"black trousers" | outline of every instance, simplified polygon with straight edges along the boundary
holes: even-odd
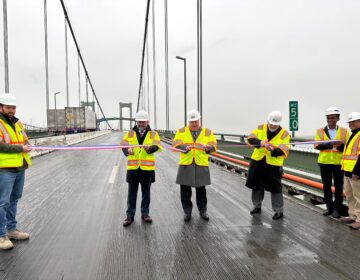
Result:
[[[180,189],[181,201],[183,209],[185,214],[191,214],[193,205],[191,201],[192,191],[192,187],[190,186],[184,185],[180,185]],[[196,203],[199,211],[203,213],[207,211],[207,201],[206,190],[205,186],[201,186],[203,187],[196,187]]]
[[[342,197],[343,189],[343,172],[341,169],[341,165],[325,164],[320,164],[320,171],[323,185],[324,197],[324,201],[326,204],[328,209],[332,210],[335,209],[340,210],[342,206],[343,200],[343,195]],[[333,201],[333,197],[331,189],[332,184],[332,180],[334,180],[335,192],[335,201]]]

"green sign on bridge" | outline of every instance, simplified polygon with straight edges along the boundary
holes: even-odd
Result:
[[[289,101],[289,121],[290,131],[298,131],[298,124],[299,126],[298,119],[298,101]]]

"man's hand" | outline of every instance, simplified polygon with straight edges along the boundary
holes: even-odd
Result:
[[[22,146],[22,151],[25,153],[29,153],[32,149],[30,145],[27,144]]]
[[[206,145],[204,148],[204,149],[206,153],[210,153],[212,150],[212,146],[210,145]]]
[[[146,152],[148,152],[150,147],[149,145],[144,145],[143,147]]]
[[[128,148],[128,155],[134,155],[134,153],[133,148]]]
[[[187,147],[186,145],[186,151],[189,151],[193,149],[193,146],[192,145],[188,145]]]
[[[352,179],[355,180],[359,180],[359,176],[354,174],[352,174]]]

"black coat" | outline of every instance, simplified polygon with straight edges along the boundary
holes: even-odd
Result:
[[[266,163],[265,157],[259,161],[251,160],[246,183],[246,186],[254,190],[259,190],[264,189],[272,193],[282,193],[282,186],[281,182],[283,171],[282,167],[270,165]]]

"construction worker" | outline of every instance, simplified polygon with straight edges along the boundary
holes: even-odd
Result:
[[[127,166],[127,171],[126,180],[128,184],[128,192],[126,218],[123,224],[125,228],[133,223],[136,210],[136,204],[138,188],[139,184],[141,184],[142,197],[141,208],[141,219],[147,223],[151,223],[153,219],[149,216],[150,196],[150,191],[151,185],[155,180],[155,160],[154,153],[158,151],[162,151],[162,147],[160,142],[160,138],[157,132],[152,130],[149,125],[149,116],[147,112],[141,109],[135,116],[136,125],[131,130],[126,133],[122,140],[121,145],[135,146],[134,147],[124,148],[123,152],[128,161]],[[140,145],[142,147],[136,147]]]
[[[351,131],[351,135],[345,145],[344,152],[342,158],[342,169],[345,173],[344,180],[344,188],[348,205],[349,216],[341,218],[340,220],[345,223],[349,224],[351,228],[360,230],[360,156],[359,158],[360,150],[360,112],[351,112],[348,117],[348,121],[349,127]]]
[[[17,203],[22,196],[25,176],[25,170],[32,164],[28,154],[31,150],[23,125],[15,116],[16,110],[16,97],[9,93],[0,95],[0,249],[5,250],[13,248],[14,246],[10,239],[19,240],[25,240],[29,238],[29,234],[17,229],[17,222],[16,218],[17,210]]]
[[[173,141],[173,148],[181,150],[178,171],[176,180],[176,184],[180,184],[180,193],[182,206],[185,214],[184,219],[185,223],[191,221],[192,208],[193,206],[191,201],[192,191],[191,187],[196,188],[196,202],[201,218],[207,221],[209,220],[209,216],[207,212],[207,203],[206,186],[211,184],[209,167],[208,166],[208,155],[216,151],[217,147],[217,142],[211,130],[200,126],[200,113],[196,110],[190,110],[187,115],[188,126],[178,129]]]
[[[340,215],[343,202],[343,172],[341,169],[341,161],[344,145],[349,137],[349,133],[347,129],[339,126],[337,124],[340,119],[340,110],[335,107],[329,107],[325,112],[327,126],[317,129],[314,140],[339,140],[339,143],[321,143],[315,145],[315,149],[320,150],[318,158],[318,163],[320,167],[321,178],[323,183],[324,201],[326,204],[326,211],[322,214],[325,216],[331,215],[335,218],[340,218]],[[333,201],[332,188],[332,182],[334,179],[335,193],[335,201]]]
[[[282,168],[284,160],[288,155],[289,149],[290,135],[285,129],[280,126],[282,115],[279,111],[272,111],[268,116],[268,123],[259,125],[252,131],[247,140],[250,145],[254,146],[247,178],[246,186],[252,189],[252,202],[254,207],[250,212],[251,216],[261,212],[261,208],[264,197],[264,190],[271,191],[271,197],[272,207],[275,213],[272,218],[275,220],[283,218],[283,202],[282,185],[281,181],[283,172]]]

